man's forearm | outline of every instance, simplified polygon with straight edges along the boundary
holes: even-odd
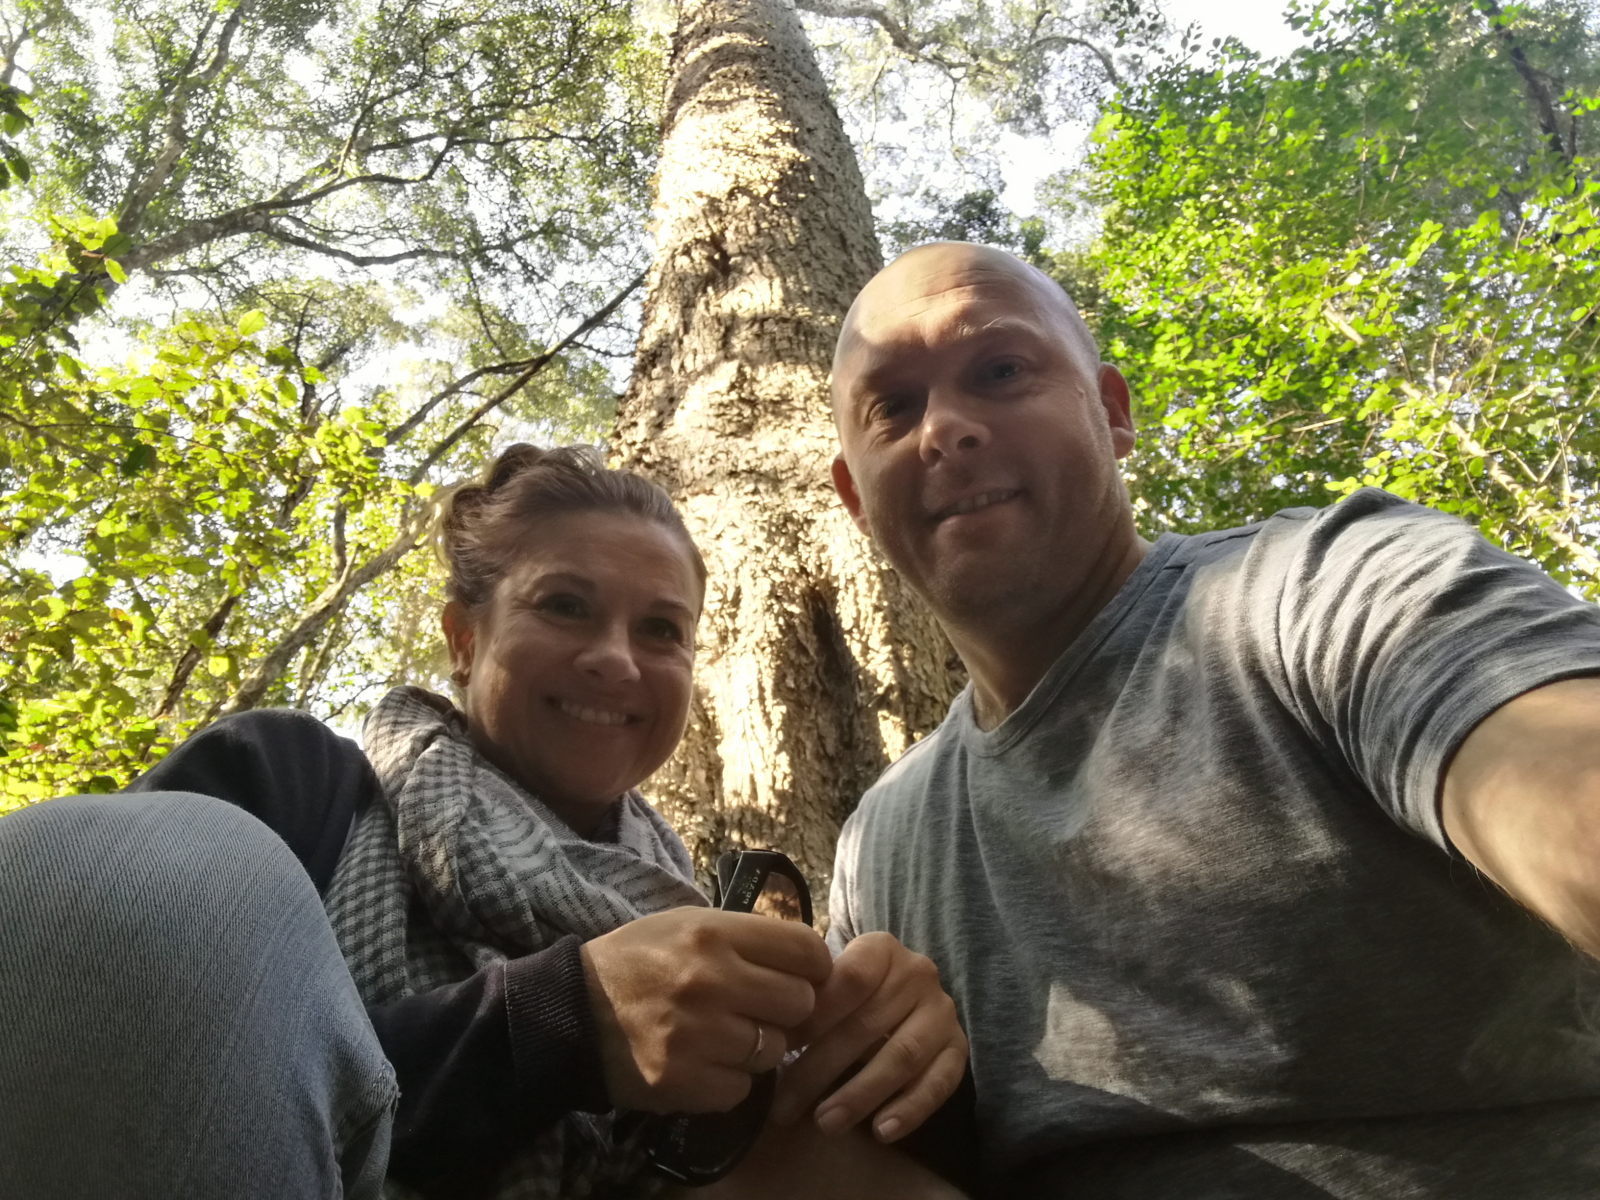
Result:
[[[1469,735],[1446,770],[1441,813],[1445,831],[1457,850],[1506,892],[1590,954],[1600,957],[1600,676],[1554,683],[1525,694],[1496,710]]]

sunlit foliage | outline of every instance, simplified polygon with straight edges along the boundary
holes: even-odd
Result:
[[[1108,356],[1125,365],[1143,405],[1144,447],[1135,463],[1136,489],[1150,526],[1190,528],[1252,520],[1286,504],[1325,502],[1366,483],[1461,514],[1591,596],[1599,596],[1600,440],[1600,180],[1596,176],[1600,107],[1600,32],[1588,5],[1355,1],[1301,13],[1311,40],[1287,61],[1267,64],[1233,44],[1207,62],[1173,61],[1121,97],[1102,121],[1087,196],[1103,206],[1103,231],[1086,266],[1100,293],[1089,296]]]

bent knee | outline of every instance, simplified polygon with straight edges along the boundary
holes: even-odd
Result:
[[[251,814],[216,798],[190,793],[78,796],[48,801],[0,819],[0,906],[14,923],[84,935],[98,930],[95,941],[168,943],[182,940],[221,914],[247,910],[270,911],[309,923],[322,919],[321,905],[310,879],[283,840]]]
[[[244,810],[217,798],[189,792],[67,796],[25,808],[0,820],[0,880],[13,889],[22,883],[49,888],[92,882],[104,887],[173,870],[209,874],[246,862],[288,871],[300,869],[290,849],[269,827]]]

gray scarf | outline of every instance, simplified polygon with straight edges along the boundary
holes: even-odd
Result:
[[[566,934],[592,939],[642,915],[677,906],[708,903],[692,882],[692,863],[682,841],[635,790],[619,798],[607,841],[590,841],[573,832],[555,813],[485,760],[470,743],[463,717],[448,700],[416,687],[392,689],[367,716],[362,743],[383,787],[385,803],[374,803],[359,817],[326,898],[330,920],[361,995],[371,1005],[462,980],[489,963],[538,951]],[[553,1200],[567,1197],[648,1196],[656,1190],[634,1147],[612,1142],[610,1118],[573,1113],[529,1138],[527,1148],[508,1161],[496,1179],[495,1200]],[[406,1194],[391,1182],[386,1195]]]

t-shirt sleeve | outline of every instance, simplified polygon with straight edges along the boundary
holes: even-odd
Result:
[[[858,815],[852,815],[842,828],[837,844],[828,904],[829,925],[825,940],[835,956],[857,935],[852,902],[860,843],[860,821]]]
[[[1540,570],[1488,543],[1472,526],[1451,517],[1367,488],[1317,515],[1275,551],[1290,555],[1274,620],[1287,690],[1304,723],[1401,824],[1448,848],[1437,807],[1443,772],[1462,741],[1487,715],[1522,693],[1564,679],[1600,673],[1600,609],[1573,596]]]

